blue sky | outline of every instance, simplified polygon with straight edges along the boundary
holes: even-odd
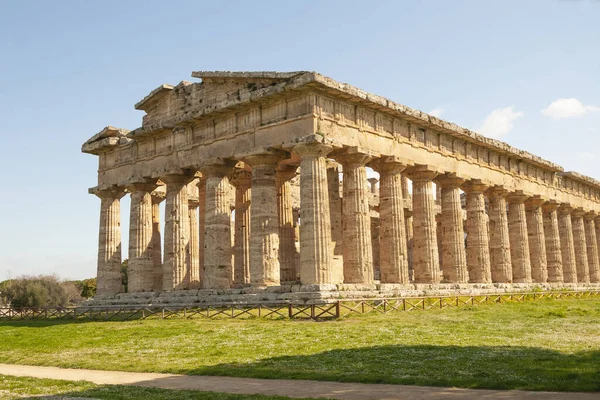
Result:
[[[574,170],[600,179],[600,61],[600,0],[457,1],[266,1],[101,1],[0,1],[0,167],[4,189],[0,201],[0,280],[24,274],[56,273],[65,278],[95,277],[99,200],[86,192],[96,181],[97,157],[80,153],[81,144],[108,124],[130,129],[139,127],[143,113],[132,106],[158,85],[189,80],[192,70],[313,70],[494,137]],[[128,200],[123,201],[123,227],[127,228]]]

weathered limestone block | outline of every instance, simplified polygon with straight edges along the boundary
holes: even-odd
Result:
[[[301,201],[300,218],[301,222],[300,229],[300,278],[302,284],[325,284],[340,283],[333,280],[334,276],[340,276],[332,270],[331,221],[329,215],[329,202],[326,157],[332,150],[331,146],[317,142],[297,144],[293,149],[294,153],[299,156],[301,160],[300,169]]]
[[[112,295],[123,292],[123,288],[121,276],[121,242],[120,219],[120,200],[126,193],[121,189],[116,188],[107,190],[96,190],[92,192],[101,199],[100,223],[99,232],[98,258],[97,277],[97,295]]]
[[[296,281],[298,277],[298,267],[296,264],[297,256],[296,256],[294,219],[293,212],[293,205],[291,191],[291,179],[295,177],[297,168],[296,166],[281,166],[277,168],[276,175],[278,216],[279,222],[279,248],[280,278],[282,282],[289,282]]]
[[[561,250],[563,265],[563,281],[566,283],[577,283],[577,274],[575,256],[575,251],[571,215],[574,209],[567,204],[563,204],[558,208],[560,237],[561,245]]]
[[[532,280],[535,283],[544,283],[548,280],[546,243],[544,229],[544,224],[541,206],[546,202],[543,199],[534,197],[525,201],[527,227],[528,231],[528,237],[530,256]]]
[[[509,192],[501,186],[496,186],[488,189],[487,193],[489,200],[489,231],[491,271],[492,282],[497,283],[511,283],[513,279],[509,231],[506,202],[506,197]]]
[[[187,287],[191,289],[197,289],[201,288],[200,268],[199,235],[199,225],[198,216],[199,202],[196,200],[189,200],[188,204],[189,216],[189,222],[190,236],[188,248],[189,265],[190,270],[188,275],[189,277],[189,282]],[[191,183],[196,187],[197,182],[195,181]]]
[[[136,183],[126,186],[131,194],[129,234],[128,279],[128,292],[136,292],[153,291],[154,287],[154,263],[152,251],[153,222],[152,217],[152,198],[151,193],[156,187],[155,185],[146,183]]]
[[[548,282],[555,283],[563,283],[563,271],[561,245],[558,217],[557,212],[558,204],[553,202],[554,203],[546,203],[542,205],[543,219],[545,237],[547,260]]]
[[[391,157],[386,159],[380,159],[373,167],[380,173],[379,205],[380,225],[379,229],[380,245],[380,283],[394,283],[405,284],[409,283],[406,238],[404,214],[404,203],[402,194],[401,173],[406,167],[406,163]]]
[[[584,219],[585,227],[587,250],[589,273],[589,282],[593,283],[597,283],[600,277],[600,266],[596,233],[596,224],[595,219],[598,215],[593,212],[584,215]]]
[[[167,184],[166,196],[164,242],[163,290],[167,291],[184,289],[189,272],[189,259],[188,255],[189,237],[189,225],[188,192],[187,184],[191,181],[192,177],[185,175],[168,175],[160,179]]]
[[[575,252],[575,256],[577,275],[577,283],[590,283],[589,273],[586,237],[583,217],[586,212],[582,209],[573,210],[572,217],[573,239]]]
[[[153,286],[153,291],[158,291],[162,290],[163,282],[163,270],[162,247],[161,225],[160,208],[160,204],[165,198],[166,193],[162,191],[155,191],[152,194],[152,237],[151,246],[152,250],[153,270],[154,281]]]
[[[485,203],[484,192],[487,190],[488,186],[479,181],[469,181],[463,185],[463,189],[466,193],[467,221],[467,244],[466,248],[467,258],[467,265],[469,273],[469,283],[491,283],[491,272],[489,248],[489,241],[487,219],[485,208]]]
[[[250,283],[250,228],[251,224],[250,217],[251,191],[251,172],[244,170],[238,170],[232,176],[231,183],[236,187],[235,200],[235,216],[234,261],[234,274],[233,283],[237,286],[245,285]]]
[[[339,155],[336,160],[342,164],[343,172],[343,253],[344,283],[355,283],[372,284],[374,279],[371,234],[371,226],[369,204],[369,192],[365,165],[371,158],[367,155],[356,152]]]
[[[509,229],[512,269],[513,267],[513,283],[532,283],[531,272],[530,252],[529,249],[527,223],[524,201],[530,196],[517,193],[513,193],[507,197],[509,205],[508,209]]]
[[[443,282],[450,283],[467,283],[469,278],[466,255],[464,235],[463,219],[460,195],[460,186],[465,183],[464,179],[449,175],[445,175],[436,179],[436,183],[441,190],[440,199],[442,212],[441,217],[441,230],[442,266]]]
[[[425,169],[428,167],[416,167],[409,171],[413,186],[413,228],[414,232],[413,245],[413,254],[414,282],[434,284],[440,282],[439,254],[438,252],[435,213],[435,202],[433,192],[432,181],[438,173]]]
[[[230,192],[229,176],[233,170],[234,164],[222,160],[211,165],[204,166],[201,171],[206,180],[205,202],[204,261],[203,287],[207,289],[221,289],[230,287],[232,275],[231,223]]]

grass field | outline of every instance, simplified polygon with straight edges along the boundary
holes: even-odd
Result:
[[[278,320],[150,320],[123,322],[74,322],[46,321],[0,322],[0,362],[82,368],[270,378],[290,378],[375,383],[388,383],[506,389],[583,391],[600,391],[600,299],[543,300],[527,303],[513,303],[463,308],[361,316],[325,322]]]

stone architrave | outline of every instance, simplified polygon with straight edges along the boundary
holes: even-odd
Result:
[[[465,181],[464,179],[450,175],[444,175],[436,179],[436,184],[440,188],[441,218],[441,242],[442,256],[442,272],[443,278],[442,282],[451,283],[467,283],[469,279],[467,264],[464,235],[463,219],[460,195],[460,187]]]
[[[584,222],[584,216],[586,212],[582,209],[575,209],[572,214],[572,219],[573,239],[574,245],[577,276],[577,283],[590,283],[588,260],[586,237]]]
[[[380,224],[379,228],[380,234],[380,283],[386,283],[409,284],[405,225],[404,214],[404,203],[402,194],[401,173],[406,167],[406,163],[394,157],[377,160],[379,161],[372,166],[380,173],[380,186],[379,190],[380,198],[379,204]]]
[[[127,186],[127,190],[131,193],[130,212],[129,237],[128,268],[128,292],[145,292],[154,290],[154,263],[152,249],[153,223],[152,216],[152,197],[151,193],[157,186],[153,184],[143,183],[135,183]]]
[[[374,274],[371,235],[371,227],[369,203],[369,191],[367,183],[366,169],[365,164],[372,159],[368,155],[357,152],[341,154],[335,159],[342,164],[343,172],[343,205],[342,209],[343,221],[343,255],[344,283],[372,284],[374,280]]]
[[[426,169],[429,167],[418,166],[413,168],[408,172],[413,184],[413,191],[412,195],[413,203],[413,255],[414,283],[436,284],[440,282],[439,253],[438,254],[435,212],[435,201],[433,193],[433,189],[432,180],[437,176],[437,172]]]
[[[90,192],[101,198],[100,217],[97,274],[97,295],[114,295],[123,292],[121,272],[121,241],[120,218],[120,200],[125,194],[125,190],[118,188],[102,190],[91,190]]]
[[[532,283],[530,253],[529,248],[527,222],[524,202],[530,197],[519,193],[512,193],[507,197],[508,203],[508,216],[511,256],[511,260],[513,271],[513,283]]]
[[[316,142],[297,144],[292,151],[301,158],[300,171],[300,194],[301,198],[300,219],[300,278],[302,284],[329,284],[336,283],[333,278],[338,274],[332,270],[331,223],[329,213],[329,203],[326,156],[334,149],[329,145]]]
[[[186,288],[186,277],[189,273],[189,259],[188,250],[190,234],[189,229],[188,191],[187,184],[191,181],[192,177],[185,175],[168,175],[160,179],[167,185],[166,196],[164,242],[163,285],[163,290],[167,291],[176,290],[181,290]]]
[[[293,282],[297,280],[298,270],[296,263],[295,230],[294,226],[293,205],[291,192],[292,190],[290,180],[296,176],[297,166],[283,165],[277,168],[276,174],[277,199],[279,234],[279,250],[280,278],[282,282]]]
[[[230,288],[232,275],[231,222],[230,193],[229,175],[232,173],[235,163],[224,160],[220,160],[213,162],[209,162],[200,169],[206,180],[205,201],[204,242],[203,289],[225,289]]]
[[[577,275],[575,253],[572,224],[571,215],[574,209],[567,204],[562,204],[558,209],[559,232],[560,232],[561,249],[563,272],[563,282],[568,283],[577,283]]]
[[[278,163],[285,155],[281,152],[265,152],[244,157],[244,161],[252,167],[251,179],[252,195],[251,209],[250,262],[250,281],[252,286],[273,286],[280,285],[279,233],[278,199],[277,192],[276,173],[275,169]]]
[[[193,289],[201,288],[200,267],[200,261],[199,228],[198,212],[199,206],[199,201],[195,200],[190,200],[188,203],[190,236],[188,249],[189,263],[189,283],[188,288]],[[197,182],[191,182],[196,188]]]
[[[526,216],[530,257],[532,281],[535,283],[546,283],[548,279],[546,243],[544,229],[543,213],[541,207],[545,202],[545,200],[537,197],[533,197],[525,201]]]
[[[467,260],[467,264],[469,275],[469,283],[491,283],[491,272],[489,246],[489,239],[485,203],[484,192],[488,189],[488,185],[476,180],[467,182],[463,185],[463,189],[466,193],[467,223],[467,243],[466,248]]]
[[[546,203],[542,205],[543,220],[546,246],[548,282],[553,283],[563,283],[563,270],[560,235],[557,211],[558,207],[558,203]]]
[[[509,193],[506,189],[501,186],[496,186],[489,189],[486,193],[489,199],[489,241],[492,283],[511,283],[513,280],[510,239],[507,212],[506,197]]]
[[[600,271],[600,266],[598,250],[598,244],[596,234],[596,224],[595,219],[597,216],[596,212],[591,212],[584,215],[585,230],[586,238],[588,262],[589,274],[589,283],[598,283]]]
[[[237,286],[245,285],[250,283],[250,228],[251,224],[250,217],[251,191],[251,172],[244,170],[238,170],[232,176],[231,183],[236,187],[235,196],[235,226],[234,249],[234,276],[233,283]]]

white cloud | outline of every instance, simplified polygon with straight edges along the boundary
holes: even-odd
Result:
[[[600,107],[585,105],[575,98],[562,98],[554,101],[546,108],[540,111],[543,115],[553,119],[562,119],[582,116],[590,112],[600,111]]]
[[[524,113],[519,111],[515,111],[514,106],[510,106],[504,108],[493,110],[484,120],[479,130],[484,135],[494,138],[499,138],[503,136],[507,133],[512,130],[514,121],[519,118],[524,116]]]
[[[441,118],[441,116],[446,110],[442,107],[438,107],[428,112],[429,115],[439,118]]]

